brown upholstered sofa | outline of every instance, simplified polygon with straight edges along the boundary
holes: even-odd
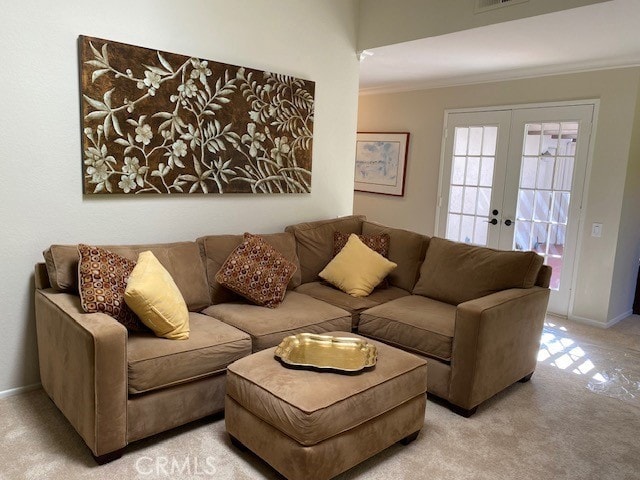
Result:
[[[303,332],[355,331],[417,354],[428,360],[428,391],[449,402],[453,409],[468,416],[482,402],[518,380],[528,379],[535,369],[537,349],[548,299],[550,271],[536,255],[496,251],[459,244],[369,222],[360,215],[288,226],[284,232],[262,236],[299,268],[291,280],[283,303],[276,310],[253,305],[216,283],[215,274],[229,254],[242,241],[242,235],[212,235],[193,242],[105,247],[134,261],[142,250],[151,250],[172,276],[190,310],[190,339],[169,340],[142,333],[132,333],[107,314],[84,314],[77,291],[77,246],[53,245],[44,252],[45,263],[36,265],[36,323],[42,386],[87,444],[99,462],[118,457],[126,444],[223,410],[226,366],[239,358],[278,344],[287,335]],[[389,233],[389,259],[399,265],[389,276],[389,286],[357,299],[319,281],[318,274],[332,258],[334,231],[362,234]]]

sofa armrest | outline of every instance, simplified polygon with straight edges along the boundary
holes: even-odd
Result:
[[[455,327],[452,350],[451,377],[449,398],[450,402],[465,409],[471,409],[513,383],[532,373],[535,369],[543,325],[550,292],[548,288],[535,287],[527,289],[511,289],[502,291],[463,303],[457,306]]]
[[[101,456],[123,448],[127,443],[127,367],[126,352],[127,332],[125,327],[108,315],[99,313],[87,314],[82,311],[79,297],[68,293],[58,293],[50,290],[36,290],[35,305],[37,336],[41,381],[44,389],[91,449],[95,456]]]

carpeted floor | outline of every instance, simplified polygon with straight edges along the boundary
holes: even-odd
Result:
[[[475,416],[465,420],[432,401],[428,401],[424,427],[417,440],[407,446],[395,445],[337,478],[342,479],[511,479],[560,479],[605,480],[640,479],[640,317],[633,316],[606,331],[548,317],[543,336],[538,369],[529,383],[515,385],[480,406]],[[0,400],[0,479],[233,479],[282,478],[253,454],[235,449],[226,437],[223,418],[210,418],[130,445],[122,459],[97,467],[83,442],[41,389]]]

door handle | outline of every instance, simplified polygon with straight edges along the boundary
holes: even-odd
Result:
[[[511,221],[513,220],[507,219],[504,222],[504,224],[507,226],[511,226],[513,222]]]
[[[498,224],[498,220],[495,218],[494,218],[490,220],[486,220],[484,221],[493,225],[497,225]]]

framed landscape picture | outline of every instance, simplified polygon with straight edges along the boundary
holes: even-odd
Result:
[[[355,168],[355,191],[378,193],[397,196],[403,196],[409,136],[408,132],[386,133],[358,132],[357,137]]]

